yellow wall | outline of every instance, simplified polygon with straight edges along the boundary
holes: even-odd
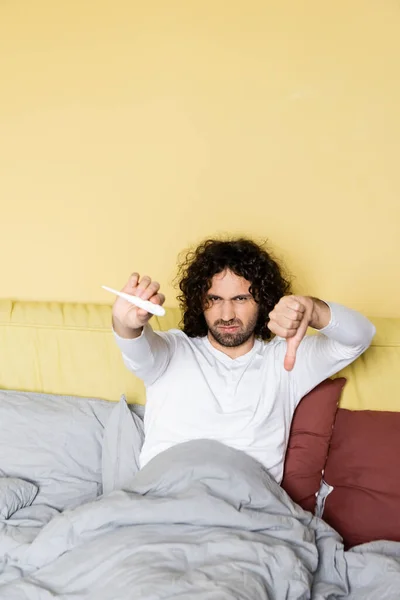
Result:
[[[400,316],[400,6],[396,0],[302,0],[68,0],[15,0],[0,2],[0,258],[0,297],[105,302],[113,300],[99,288],[101,283],[120,288],[132,269],[150,273],[164,285],[170,306],[175,304],[171,285],[178,251],[204,237],[226,232],[266,237],[297,277],[297,291],[343,302],[374,316]]]

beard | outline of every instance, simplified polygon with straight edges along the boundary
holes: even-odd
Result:
[[[208,324],[209,332],[212,336],[221,346],[228,347],[237,347],[245,343],[253,336],[256,326],[258,315],[255,315],[251,321],[245,327],[240,320],[235,319],[229,322],[225,322],[220,320],[215,322],[212,326]],[[239,328],[234,332],[226,332],[220,329],[221,326],[234,326]]]

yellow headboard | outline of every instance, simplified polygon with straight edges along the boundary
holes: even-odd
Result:
[[[113,401],[117,401],[123,392],[130,402],[145,403],[144,386],[124,365],[119,351],[114,341],[111,329],[111,309],[110,305],[31,302],[0,300],[0,388],[79,396],[94,397]],[[178,309],[167,309],[167,315],[161,319],[153,318],[151,323],[155,329],[165,330],[178,325],[180,317]]]
[[[110,305],[31,302],[0,300],[0,388],[94,397],[115,401],[124,393],[129,402],[145,402],[144,387],[125,367],[111,332],[111,309]],[[372,320],[378,329],[372,346],[365,354],[342,373],[348,380],[340,406],[353,409],[400,410],[400,319],[387,319],[381,318]],[[180,318],[179,309],[168,309],[165,317],[152,319],[153,329],[166,330],[178,326]]]

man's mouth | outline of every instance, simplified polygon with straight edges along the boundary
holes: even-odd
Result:
[[[239,326],[235,325],[233,326],[219,326],[219,327],[223,332],[228,333],[232,333],[236,332],[239,328]]]

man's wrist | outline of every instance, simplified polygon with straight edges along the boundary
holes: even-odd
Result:
[[[135,329],[129,328],[123,325],[114,317],[112,319],[112,326],[115,333],[120,337],[126,339],[134,339],[139,338],[142,332],[143,328]]]
[[[309,325],[316,330],[320,330],[326,327],[330,323],[331,317],[331,311],[329,305],[323,301],[317,298],[313,297],[309,297],[313,304],[312,307],[312,313]]]

